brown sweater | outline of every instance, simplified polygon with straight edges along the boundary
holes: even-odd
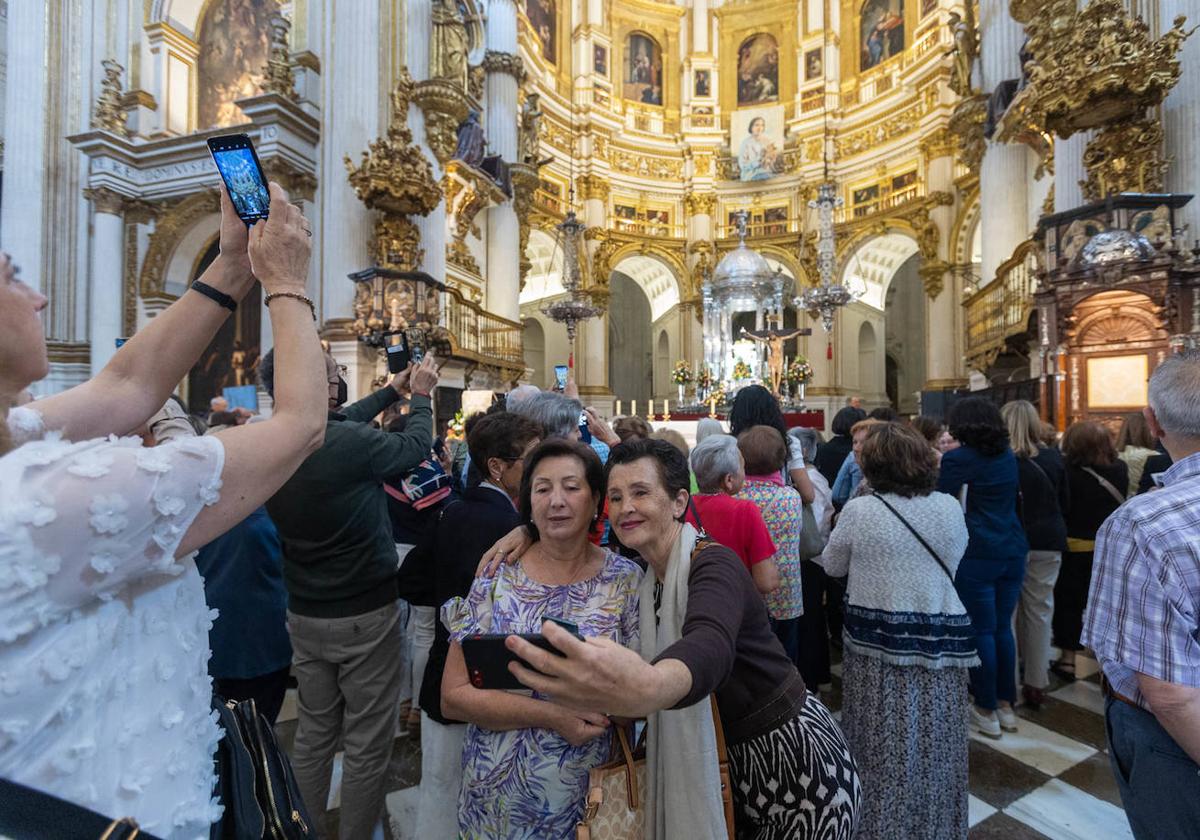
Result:
[[[738,743],[772,730],[794,717],[802,706],[805,694],[804,683],[771,628],[765,603],[745,566],[731,549],[716,544],[700,552],[693,561],[688,580],[688,601],[681,639],[661,653],[655,661],[671,658],[681,661],[692,674],[692,689],[674,708],[682,708],[696,703],[715,692],[728,743]]]

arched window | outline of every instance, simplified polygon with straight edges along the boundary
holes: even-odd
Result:
[[[627,36],[624,48],[624,72],[623,99],[659,106],[663,105],[663,63],[661,46],[653,37],[643,32],[633,32]]]
[[[247,121],[234,101],[261,93],[264,73],[270,50],[270,16],[279,10],[278,0],[214,0],[206,10],[198,29],[199,55],[197,69],[198,111],[198,128],[203,129],[241,124]]]
[[[739,106],[779,101],[779,50],[776,38],[767,33],[759,33],[746,39],[738,49],[737,70],[737,100]]]

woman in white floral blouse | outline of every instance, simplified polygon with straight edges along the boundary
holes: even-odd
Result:
[[[324,363],[305,289],[311,242],[308,223],[279,186],[271,184],[270,218],[247,231],[222,191],[220,255],[201,279],[207,291],[190,291],[139,331],[92,381],[23,408],[10,408],[20,392],[49,370],[39,314],[48,301],[20,280],[8,254],[0,255],[0,776],[114,818],[133,817],[151,834],[167,837],[206,837],[220,809],[213,797],[213,753],[220,733],[210,714],[207,632],[212,620],[191,554],[259,507],[321,442],[326,414]],[[143,427],[189,370],[230,313],[225,303],[242,298],[258,277],[267,295],[276,347],[276,406],[271,420],[145,450],[133,434]]]

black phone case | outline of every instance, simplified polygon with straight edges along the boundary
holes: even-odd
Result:
[[[244,134],[224,135],[208,139],[207,145],[215,163],[215,152],[220,151],[225,151],[236,148],[245,148],[249,150],[256,166],[259,177],[264,187],[269,184],[253,143],[249,135]],[[238,213],[239,217],[248,225],[267,218],[266,212],[260,217],[255,216],[248,218]],[[245,145],[233,145],[218,150],[213,146],[231,141],[243,141]],[[221,173],[220,168],[216,167],[227,191],[232,193],[232,188]]]
[[[510,635],[517,635],[539,648],[560,656],[562,656],[542,634],[477,634],[463,639],[462,648],[470,682],[476,689],[527,690],[508,669],[508,663],[516,661],[531,669],[536,670],[505,647],[505,639]]]

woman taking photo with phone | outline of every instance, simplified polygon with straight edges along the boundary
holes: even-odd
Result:
[[[150,835],[204,837],[221,811],[214,797],[214,752],[221,735],[211,713],[208,633],[212,620],[191,554],[242,521],[266,501],[323,440],[328,388],[312,307],[305,293],[311,244],[309,224],[278,185],[270,184],[270,218],[247,229],[222,190],[219,256],[194,287],[135,334],[93,380],[20,409],[8,408],[22,390],[48,373],[40,314],[47,299],[20,280],[7,255],[0,256],[0,629],[0,777],[87,808],[105,819],[133,817]],[[129,434],[143,427],[185,376],[257,277],[262,284],[273,329],[277,367],[274,412],[270,419],[205,437],[172,441],[148,450]],[[0,792],[0,834],[17,814],[18,793]],[[50,823],[65,805],[44,801],[33,816],[48,815],[44,836],[61,836]]]
[[[585,801],[589,770],[608,759],[611,738],[608,718],[600,711],[576,711],[546,700],[543,693],[528,694],[474,687],[469,676],[461,642],[474,634],[540,633],[544,618],[553,617],[575,625],[583,635],[603,638],[615,645],[636,645],[638,638],[638,590],[643,574],[637,563],[589,543],[603,500],[603,469],[594,450],[580,442],[557,438],[544,441],[527,456],[521,481],[519,508],[523,522],[534,542],[517,563],[504,565],[493,576],[476,578],[466,598],[453,599],[442,608],[442,619],[449,630],[450,645],[442,685],[442,712],[447,718],[469,722],[462,755],[463,779],[458,805],[459,836],[471,840],[555,840],[572,838]]]
[[[665,441],[645,440],[615,446],[607,466],[607,495],[611,522],[622,543],[638,551],[650,567],[641,589],[639,654],[606,638],[579,639],[548,622],[542,630],[562,658],[510,635],[506,645],[537,671],[514,664],[508,666],[523,684],[577,710],[648,719],[645,836],[650,839],[717,840],[726,836],[710,697],[714,692],[726,739],[738,836],[775,840],[810,838],[848,840],[853,836],[861,797],[858,775],[845,738],[826,708],[811,694],[772,631],[765,605],[744,565],[730,549],[713,543],[694,553],[699,533],[682,519],[689,505],[687,464],[680,452]]]

